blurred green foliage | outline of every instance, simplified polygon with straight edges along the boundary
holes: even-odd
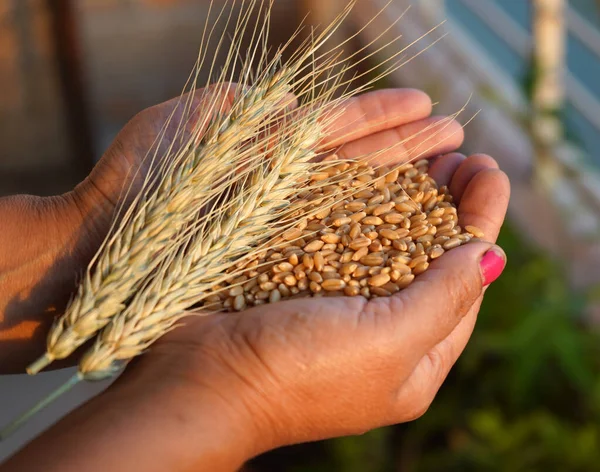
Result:
[[[560,264],[528,245],[507,224],[498,241],[508,254],[509,261],[503,276],[489,288],[473,337],[428,412],[421,419],[408,424],[376,430],[362,436],[342,438],[309,445],[296,446],[258,459],[257,464],[271,464],[259,470],[305,472],[333,471],[356,472],[455,472],[485,471],[496,472],[587,472],[600,470],[600,343],[598,337],[581,320],[585,297],[570,290],[565,272]]]

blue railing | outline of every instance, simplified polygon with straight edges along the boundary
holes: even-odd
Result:
[[[567,22],[569,30],[567,49],[566,102],[565,117],[568,136],[578,142],[596,166],[600,165],[600,12],[595,0],[573,0],[568,3]],[[482,46],[507,74],[517,81],[523,81],[527,71],[531,39],[530,35],[531,15],[530,2],[522,0],[445,0],[447,18],[455,21]]]

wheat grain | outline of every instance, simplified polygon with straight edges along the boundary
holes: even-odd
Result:
[[[350,164],[350,174],[355,169],[355,180],[369,186],[333,205],[333,211],[322,217],[309,217],[306,227],[287,230],[281,244],[265,253],[263,258],[252,260],[247,265],[253,269],[241,272],[244,284],[238,286],[235,278],[215,291],[220,299],[211,298],[211,304],[227,310],[239,310],[271,300],[273,292],[275,300],[312,296],[338,295],[374,297],[387,296],[410,285],[416,276],[426,271],[431,261],[439,257],[446,251],[484,235],[477,227],[466,227],[464,232],[458,224],[457,214],[446,188],[438,189],[435,183],[427,174],[427,161],[419,161],[415,165],[403,164],[391,170],[382,167],[376,170],[357,163]],[[409,195],[426,189],[437,204],[426,209],[426,203],[414,201]],[[243,291],[235,290],[236,297],[244,297],[243,305],[232,300],[231,287],[241,287]],[[287,295],[282,295],[279,287],[281,283],[291,288]],[[291,256],[284,260],[283,254],[290,248],[297,248]],[[344,172],[348,176],[348,163],[339,163]],[[249,284],[255,271],[259,284]],[[436,236],[440,227],[444,236]],[[310,280],[300,286],[300,281]],[[366,174],[370,179],[360,177]],[[360,216],[353,221],[355,214]]]

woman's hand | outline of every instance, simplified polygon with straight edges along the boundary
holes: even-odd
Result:
[[[241,313],[186,320],[183,326],[161,340],[123,376],[115,387],[115,395],[122,388],[122,395],[164,405],[169,414],[163,418],[165,426],[182,442],[207,442],[225,458],[232,460],[222,470],[230,470],[255,454],[284,445],[364,432],[376,427],[414,420],[426,411],[451,368],[463,350],[473,330],[485,288],[499,276],[505,265],[505,256],[501,249],[493,245],[504,218],[509,196],[508,180],[490,157],[479,155],[468,157],[452,154],[437,159],[430,172],[441,183],[449,182],[451,190],[458,198],[460,224],[480,226],[490,242],[471,243],[448,252],[436,261],[406,289],[390,297],[367,301],[359,297],[326,298],[290,301],[254,308]],[[194,460],[195,449],[175,446],[176,455]],[[191,427],[181,429],[176,419],[188,417]],[[132,393],[145,391],[157,379],[161,379],[151,393]],[[219,429],[208,432],[212,422],[220,424]]]
[[[87,178],[72,191],[59,196],[45,198],[25,195],[0,198],[0,374],[23,372],[25,368],[44,348],[46,335],[54,318],[62,313],[70,296],[76,288],[76,283],[108,232],[116,205],[123,199],[125,190],[132,186],[127,198],[135,197],[148,170],[150,160],[145,157],[154,150],[153,145],[165,123],[170,119],[157,151],[157,157],[163,157],[177,130],[183,115],[184,101],[173,99],[140,112],[122,130]],[[192,108],[200,108],[211,92],[201,89],[196,92]],[[229,92],[233,95],[234,85]]]
[[[471,243],[448,252],[436,261],[406,289],[390,297],[367,301],[359,297],[295,300],[253,308],[242,313],[184,319],[183,325],[157,342],[146,355],[135,361],[109,390],[61,422],[8,463],[16,470],[29,465],[27,457],[46,455],[45,470],[101,470],[234,470],[254,454],[283,445],[363,432],[379,426],[413,420],[425,412],[472,333],[485,287],[499,275],[505,265],[504,253],[493,245],[505,215],[509,194],[508,180],[489,156],[450,154],[435,158],[429,173],[442,185],[448,184],[458,203],[460,224],[480,226],[489,242]],[[339,154],[349,157],[385,147],[430,126],[429,101],[419,92],[402,90],[372,93],[356,100],[345,116],[349,121],[359,115],[367,117]],[[455,123],[439,134],[422,133],[396,155],[400,161],[415,158],[415,149],[430,149],[425,156],[436,156],[459,146],[463,135]],[[438,144],[424,144],[428,136]]]
[[[178,98],[146,109],[134,117],[122,130],[88,177],[72,191],[58,197],[44,198],[28,196],[18,196],[0,199],[0,315],[0,373],[23,372],[26,365],[42,352],[48,330],[54,318],[62,313],[79,277],[85,269],[108,232],[115,207],[123,197],[123,189],[131,186],[129,197],[135,196],[148,170],[149,159],[145,159],[167,119],[171,117],[157,155],[161,158],[175,135],[185,108]],[[330,135],[322,147],[342,146],[341,154],[370,152],[420,133],[397,148],[398,156],[404,158],[429,157],[455,150],[462,144],[463,130],[457,122],[441,118],[431,118],[431,101],[424,93],[413,90],[401,89],[376,91],[351,99],[343,116],[332,127]],[[201,110],[212,92],[204,89],[197,91],[191,108]],[[229,100],[233,96],[235,85],[227,91]],[[66,364],[56,363],[55,367]]]

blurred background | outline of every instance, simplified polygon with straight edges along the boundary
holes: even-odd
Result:
[[[600,245],[600,0],[392,0],[382,15],[348,45],[359,49],[402,15],[389,37],[401,35],[404,46],[419,40],[404,53],[408,63],[376,86],[414,87],[426,90],[436,103],[435,113],[454,113],[465,107],[458,120],[467,124],[464,151],[492,154],[511,178],[513,193],[508,219],[499,242],[510,258],[504,276],[489,289],[473,338],[427,414],[413,423],[371,431],[365,435],[285,448],[257,458],[246,466],[247,471],[431,472],[436,471],[600,471],[600,464]],[[209,0],[0,0],[0,196],[16,193],[51,195],[69,190],[86,175],[120,129],[139,110],[179,95],[194,63]],[[35,376],[0,376],[0,422],[5,422],[72,374],[64,370]],[[346,0],[274,0],[272,43],[281,44],[309,11],[307,23],[326,24],[344,7]],[[90,384],[75,389],[0,447],[0,461],[75,406],[107,386]],[[359,0],[350,20],[333,41],[350,36],[390,0]],[[383,49],[373,60],[381,60],[394,51]]]

